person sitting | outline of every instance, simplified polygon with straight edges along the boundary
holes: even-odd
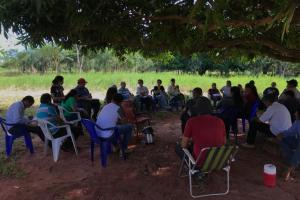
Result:
[[[170,82],[170,85],[167,90],[167,94],[169,95],[169,103],[171,107],[176,107],[178,109],[179,106],[182,106],[183,108],[185,97],[184,99],[184,95],[180,92],[179,85],[175,85],[176,83],[176,81],[173,77]]]
[[[237,123],[237,119],[240,115],[243,109],[243,100],[241,96],[239,87],[235,86],[231,88],[231,93],[230,97],[226,97],[221,100],[217,106],[217,109],[220,111],[219,116],[224,122],[226,130],[226,134],[228,140],[229,139],[229,135],[230,127],[237,135],[238,130]]]
[[[163,86],[162,87],[162,82],[159,78],[157,81],[157,86],[153,86],[155,87],[151,90],[151,94],[153,95],[153,98],[156,106],[157,104],[159,105],[161,109],[163,109],[167,108],[167,95]]]
[[[105,100],[104,99],[105,104],[108,104],[112,102],[113,96],[115,96],[118,92],[117,88],[115,87],[112,87],[108,88],[108,89],[106,93]]]
[[[193,94],[193,98],[187,101],[186,105],[181,114],[181,122],[182,134],[184,131],[184,129],[189,118],[192,117],[205,114],[212,114],[213,110],[212,106],[209,99],[203,96],[202,95],[202,89],[200,88],[194,88],[192,94]]]
[[[256,137],[258,131],[264,134],[268,137],[273,137],[282,132],[290,128],[292,124],[291,121],[291,117],[289,112],[287,108],[283,105],[277,102],[276,103],[276,98],[274,94],[268,94],[263,97],[263,102],[267,108],[267,110],[258,118],[253,119],[250,123],[250,125],[247,137],[247,142],[242,146],[249,148],[254,148],[255,141]]]
[[[63,124],[63,122],[56,111],[56,107],[52,103],[52,98],[50,94],[46,93],[41,95],[40,102],[41,103],[38,109],[37,108],[36,117],[38,119],[42,119],[48,121],[54,125],[54,126],[58,126],[62,124]],[[50,132],[54,138],[62,137],[63,136],[67,134],[66,130],[65,128],[61,129],[56,128],[52,126],[49,127]],[[82,134],[82,129],[77,126],[72,126],[70,127],[75,139],[77,139],[80,134]],[[64,141],[62,148],[63,150],[73,149],[73,145],[70,137]]]
[[[279,99],[284,98],[284,92],[288,90],[293,91],[295,95],[295,97],[299,102],[300,100],[300,93],[298,89],[297,90],[298,82],[298,81],[294,79],[287,81],[287,84],[286,88],[280,96]]]
[[[103,129],[114,128],[115,126],[118,132],[121,136],[122,136],[123,140],[122,142],[124,146],[125,150],[127,150],[132,134],[133,127],[131,124],[125,123],[127,122],[126,118],[125,118],[120,105],[123,99],[121,94],[117,94],[113,96],[112,101],[104,106],[100,112],[97,118],[96,124],[102,128]],[[100,130],[96,128],[97,133],[99,137],[106,138],[108,138],[113,137],[116,132],[113,130]]]
[[[283,93],[283,96],[278,102],[286,106],[290,113],[292,122],[296,121],[295,120],[295,114],[298,109],[299,107],[300,109],[300,104],[298,100],[295,97],[294,91],[288,90]]]
[[[92,119],[96,120],[97,115],[100,109],[100,104],[99,99],[93,99],[91,94],[87,88],[85,87],[87,83],[87,82],[84,78],[80,78],[77,83],[78,83],[77,87],[75,89],[77,92],[77,97],[78,95],[77,101],[79,109],[80,108],[82,108],[88,112],[88,116],[91,116],[91,112],[93,109],[93,114]]]
[[[267,88],[263,91],[263,95],[266,95],[272,93],[278,98],[279,94],[279,91],[276,87],[276,82],[272,82],[271,85],[272,86]]]
[[[218,101],[220,101],[222,97],[219,90],[217,88],[216,83],[212,83],[212,87],[208,90],[208,98],[213,102],[213,106],[216,107]]]
[[[181,144],[181,148],[189,148],[189,141],[193,142],[193,152],[192,154],[195,159],[197,159],[202,149],[208,147],[216,147],[223,146],[226,142],[226,138],[225,127],[223,121],[215,116],[205,114],[190,118],[187,122],[182,139]],[[200,166],[204,163],[205,157],[201,157],[197,164]]]
[[[56,76],[52,82],[52,85],[50,90],[51,96],[52,94],[53,102],[58,105],[59,105],[64,98],[64,89],[62,85],[63,85],[64,81],[64,80],[63,76],[57,75],[59,76]]]
[[[38,135],[43,142],[44,140],[44,136],[42,130],[36,124],[32,123],[32,117],[28,117],[24,116],[24,113],[26,109],[31,107],[34,103],[34,98],[31,96],[26,96],[20,101],[18,101],[9,106],[9,107],[6,113],[6,123],[11,124],[16,124],[14,125],[8,125],[7,128],[9,133],[13,135],[16,134],[21,134],[24,127],[26,129],[28,133],[32,133]]]
[[[77,100],[78,96],[77,94],[77,90],[73,89],[65,96],[65,99],[61,102],[61,106],[68,112],[64,112],[64,117],[65,117],[67,121],[72,121],[77,119],[77,115],[69,112],[80,112],[80,115],[85,118],[89,118],[89,116],[88,112],[81,108],[78,108],[77,105]]]
[[[143,85],[144,83],[142,79],[139,79],[138,81],[138,85],[136,93],[137,96],[136,97],[140,103],[141,105],[141,111],[143,108],[144,103],[146,105],[146,109],[149,111],[153,110],[153,101],[151,96],[149,96],[149,92],[148,88]]]
[[[124,100],[126,100],[130,98],[132,96],[133,96],[131,92],[130,92],[128,88],[126,88],[126,82],[122,81],[120,84],[120,88],[118,89],[118,93],[122,95]]]
[[[292,180],[292,174],[296,168],[297,167],[299,166],[300,162],[300,110],[299,107],[296,113],[296,120],[289,129],[277,135],[278,140],[279,138],[282,153],[288,165],[288,168],[284,176],[286,181]]]
[[[229,80],[227,80],[226,85],[222,88],[220,89],[222,90],[220,90],[223,95],[223,97],[225,97],[230,96],[231,92],[230,94],[231,86],[231,81]]]

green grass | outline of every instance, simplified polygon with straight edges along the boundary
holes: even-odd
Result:
[[[171,78],[175,78],[177,82],[180,86],[181,90],[187,93],[195,87],[201,87],[204,92],[208,90],[212,82],[216,82],[220,89],[228,79],[232,81],[233,85],[237,85],[239,83],[243,85],[251,80],[255,81],[259,92],[261,93],[263,89],[269,86],[272,81],[277,82],[278,88],[282,91],[286,85],[286,79],[280,77],[262,76],[251,76],[241,75],[228,77],[212,76],[204,76],[184,74],[178,74],[174,72],[167,72],[159,73],[151,72],[141,73],[119,72],[112,73],[94,72],[88,72],[90,73],[74,74],[63,74],[65,81],[64,87],[68,89],[75,87],[78,78],[83,77],[88,81],[87,87],[91,90],[95,91],[104,92],[110,86],[114,84],[119,85],[120,81],[126,81],[129,88],[135,92],[137,80],[142,79],[144,80],[145,84],[149,89],[153,87],[157,79],[162,79],[164,87],[167,87]],[[53,77],[54,79],[55,74],[48,74],[44,75],[34,74],[17,74],[15,73],[9,74],[1,72],[0,75],[0,89],[19,90],[32,90],[37,89],[49,90]]]
[[[4,153],[1,153],[0,156],[0,177],[5,177],[3,178],[9,177],[13,177],[20,178],[25,176],[25,172],[18,168],[16,162],[18,158],[17,158],[15,154],[12,155],[8,158],[7,159]]]

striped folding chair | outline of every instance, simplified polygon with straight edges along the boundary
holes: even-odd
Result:
[[[189,185],[190,193],[191,197],[196,198],[206,197],[211,196],[218,196],[225,195],[229,193],[229,186],[230,164],[237,152],[238,148],[237,146],[220,146],[222,147],[217,147],[203,148],[200,153],[196,161],[191,154],[188,149],[183,148],[184,154],[181,164],[179,172],[179,176],[184,177],[189,176]],[[203,176],[214,171],[219,171],[224,170],[227,175],[227,188],[225,192],[217,193],[212,193],[196,195],[193,192],[193,188],[192,177],[197,174]],[[188,175],[182,176],[182,173],[185,166],[187,167],[188,171]],[[206,157],[203,163],[200,167],[197,164],[203,156]]]

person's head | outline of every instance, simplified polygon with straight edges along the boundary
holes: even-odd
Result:
[[[298,85],[298,84],[297,80],[293,79],[288,81],[287,82],[287,89],[292,89],[297,87]]]
[[[122,89],[126,88],[126,82],[124,81],[123,80],[120,84],[121,88],[124,88]]]
[[[285,96],[291,98],[295,98],[295,93],[291,90],[287,90],[283,93],[284,95]]]
[[[192,92],[193,96],[193,98],[196,98],[202,96],[202,89],[198,87],[196,88],[194,88]]]
[[[79,86],[83,86],[84,87],[85,86],[87,82],[84,78],[80,78],[80,80],[79,78],[77,82]]]
[[[113,87],[109,87],[111,88],[107,88],[109,89],[107,90],[105,99],[106,103],[111,103],[111,102],[113,98],[117,93],[117,88]]]
[[[174,86],[176,81],[175,80],[173,77],[170,82],[172,86],[173,85]]]
[[[57,85],[63,85],[64,81],[64,80],[63,76],[59,75],[58,75],[53,79],[52,84]]]
[[[272,82],[271,85],[272,88],[275,88],[277,84],[275,83],[277,82]]]
[[[255,85],[255,81],[253,80],[252,79],[249,83],[249,84],[254,86]]]
[[[118,105],[120,105],[123,100],[123,96],[120,94],[115,94],[112,99],[112,102]]]
[[[234,86],[232,87],[231,88],[231,97],[233,98],[235,105],[241,105],[243,104],[243,100],[241,94],[240,88],[238,86]]]
[[[34,103],[34,98],[31,96],[25,96],[22,100],[24,107],[27,108],[31,107]]]
[[[141,86],[143,86],[143,82],[144,83],[142,79],[139,79],[138,81],[138,85]]]
[[[228,80],[227,79],[226,86],[231,86],[231,82],[232,81]]]
[[[212,83],[211,87],[213,88],[211,89],[216,89],[217,88],[216,83]]]
[[[52,102],[52,97],[49,93],[45,93],[41,95],[40,102],[42,104],[51,104]]]
[[[259,97],[256,86],[249,83],[248,82],[245,86],[245,95],[247,95],[251,94],[255,96],[257,99]]]
[[[159,87],[162,83],[162,80],[160,79],[157,80],[157,84]]]
[[[67,95],[65,97],[64,101],[65,101],[71,97],[77,98],[77,91],[75,89],[71,89]]]
[[[268,107],[274,103],[277,99],[277,97],[272,93],[268,94],[267,94],[263,96],[262,101],[266,107]]]

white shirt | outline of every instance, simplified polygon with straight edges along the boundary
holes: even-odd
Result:
[[[287,108],[283,105],[277,102],[274,102],[271,106],[270,105],[264,113],[263,113],[259,119],[263,122],[269,122],[270,126],[270,129],[273,134],[276,135],[288,129],[292,126],[290,113],[289,112]]]
[[[139,86],[138,85],[136,94],[140,96],[147,96],[149,93],[149,91],[147,87],[143,86]],[[143,93],[145,95],[140,95]]]
[[[119,112],[120,108],[121,107],[114,103],[109,103],[103,107],[101,111],[98,115],[96,123],[99,126],[103,129],[116,127],[118,120],[121,118]],[[97,128],[96,129],[97,135],[101,137],[106,138],[111,137],[114,131],[115,130],[106,130],[104,131]]]
[[[224,97],[230,97],[231,95],[231,86],[225,86],[221,89],[221,93],[222,92]]]
[[[10,124],[25,124],[29,122],[30,120],[26,117],[24,115],[25,108],[23,103],[22,101],[18,101],[18,102],[13,103],[8,109],[6,113],[6,122]],[[12,127],[10,126],[6,127],[9,129]]]
[[[179,92],[177,88],[176,90],[176,86],[173,86],[171,85],[169,86],[167,91],[170,96],[174,96],[179,95]]]

